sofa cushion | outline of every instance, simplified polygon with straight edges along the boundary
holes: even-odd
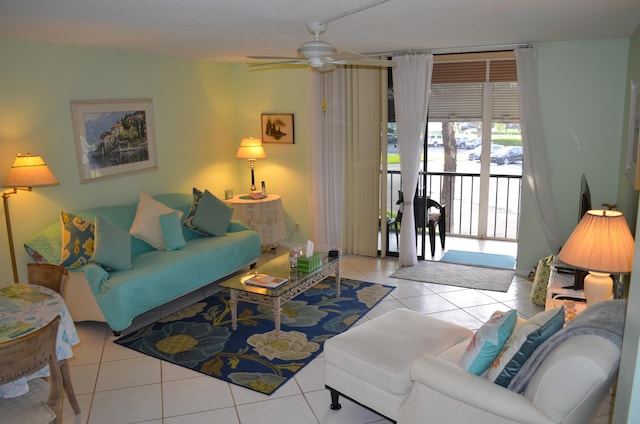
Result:
[[[139,196],[139,200],[134,219],[129,231],[131,235],[144,241],[153,247],[157,250],[166,250],[166,245],[163,238],[160,220],[160,216],[174,212],[174,209],[154,199],[146,193],[141,192]],[[178,211],[180,217],[182,217],[182,212]]]
[[[538,346],[563,327],[565,319],[564,314],[564,307],[554,309],[541,312],[523,323],[516,328],[505,344],[501,352],[488,369],[487,378],[504,387],[507,387],[513,378],[533,353]]]
[[[73,214],[62,211],[60,214],[60,222],[62,230],[62,237],[61,260],[59,264],[64,267],[71,268],[76,268],[89,262],[93,256],[94,250],[94,223]]]
[[[233,213],[233,208],[230,207],[207,190],[206,189],[200,200],[194,216],[193,223],[196,227],[214,236],[221,236],[225,235]]]
[[[195,187],[193,187],[192,192],[193,200],[190,208],[186,216],[184,224],[185,227],[198,234],[206,236],[209,236],[210,234],[203,230],[197,227],[194,222],[196,212],[198,208],[200,201],[204,194],[204,193]]]
[[[183,248],[187,245],[183,233],[179,213],[175,211],[168,214],[161,215],[159,218],[164,242],[166,246],[166,250],[178,250]]]
[[[506,341],[513,331],[517,320],[517,314],[516,310],[511,310],[506,312],[496,311],[487,322],[478,329],[470,341],[460,361],[460,366],[472,373],[478,375],[484,373],[500,352]]]
[[[462,326],[428,316],[406,309],[395,309],[386,313],[327,340],[324,347],[325,361],[333,367],[343,371],[339,374],[353,375],[375,387],[384,387],[387,392],[403,395],[410,391],[412,383],[410,376],[411,366],[415,358],[423,354],[451,356],[447,353],[455,346],[461,343],[467,344],[472,335],[472,331]],[[459,360],[459,356],[454,359]]]
[[[126,270],[131,269],[132,265],[131,254],[131,236],[128,232],[97,215],[95,222],[95,251],[93,257],[93,261],[98,264],[113,270]]]

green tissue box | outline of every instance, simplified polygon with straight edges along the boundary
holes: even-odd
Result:
[[[310,272],[319,268],[322,266],[322,256],[320,253],[316,253],[309,257],[303,256],[297,258],[297,270],[304,272]]]

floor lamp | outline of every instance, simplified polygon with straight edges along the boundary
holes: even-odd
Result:
[[[583,217],[558,254],[558,260],[566,264],[589,271],[584,281],[584,292],[588,306],[612,298],[613,294],[613,281],[610,274],[627,274],[631,272],[632,268],[634,249],[634,240],[624,216],[622,212],[613,210],[589,210]]]
[[[8,202],[9,196],[17,193],[18,190],[32,191],[32,187],[46,186],[58,184],[58,181],[41,157],[42,156],[33,156],[28,153],[25,155],[18,154],[2,187],[9,187],[13,189],[2,193],[9,245],[14,282],[19,284],[15,254]]]

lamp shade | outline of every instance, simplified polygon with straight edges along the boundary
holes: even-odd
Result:
[[[612,274],[625,274],[631,272],[634,252],[634,241],[626,220],[622,212],[611,210],[590,210],[583,217],[558,254],[558,259],[569,265],[590,271]]]
[[[32,156],[28,153],[25,155],[18,154],[4,182],[3,187],[32,187],[54,185],[59,183],[58,181],[44,161],[39,155]]]
[[[267,157],[263,147],[261,139],[255,139],[252,137],[247,138],[243,138],[239,147],[236,154],[236,158],[247,159],[261,159]]]

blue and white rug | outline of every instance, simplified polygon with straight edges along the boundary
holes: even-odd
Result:
[[[144,328],[114,341],[118,344],[140,352],[249,389],[270,395],[320,353],[326,340],[348,329],[393,290],[394,287],[341,278],[341,296],[336,298],[335,279],[331,276],[282,306],[282,323],[279,337],[275,336],[273,308],[240,302],[238,306],[238,327],[235,331],[231,329],[231,313],[228,290],[224,290]]]

